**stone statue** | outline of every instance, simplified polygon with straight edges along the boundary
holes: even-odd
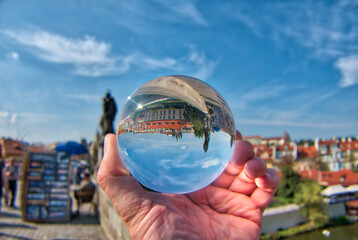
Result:
[[[102,131],[102,137],[109,133],[114,133],[113,123],[117,109],[116,104],[114,100],[109,91],[108,91],[103,99],[103,115],[102,115],[100,124]]]

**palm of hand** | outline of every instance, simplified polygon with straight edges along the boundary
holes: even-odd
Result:
[[[127,178],[114,180],[117,184],[124,181],[126,186],[125,189],[111,189],[110,199],[114,199],[115,206],[120,212],[123,219],[126,223],[133,239],[258,239],[260,233],[261,211],[248,196],[225,189],[218,188],[214,186],[209,186],[197,192],[185,195],[171,195],[148,192],[140,193],[143,191],[138,183],[128,177],[117,177],[120,178]],[[129,193],[126,188],[130,188],[136,192]],[[139,193],[142,197],[137,197]],[[128,204],[124,203],[123,198]]]
[[[262,160],[254,158],[252,148],[247,142],[240,142],[237,146],[231,162],[223,174],[212,184],[198,191],[184,195],[176,195],[155,193],[146,191],[128,174],[120,160],[117,150],[117,144],[114,136],[109,136],[107,149],[97,176],[98,183],[108,196],[120,213],[133,239],[258,239],[260,235],[263,211],[270,201],[279,183],[278,175],[272,169],[267,169]]]

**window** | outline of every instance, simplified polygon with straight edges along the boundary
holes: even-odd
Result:
[[[340,178],[340,179],[342,182],[346,180],[346,175],[344,173]]]

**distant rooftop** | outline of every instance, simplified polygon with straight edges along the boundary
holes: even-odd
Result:
[[[333,185],[328,187],[321,191],[321,194],[324,196],[329,197],[335,195],[343,194],[354,193],[358,192],[358,183],[357,185],[353,185],[349,187],[346,188],[341,185]]]
[[[285,213],[299,210],[301,208],[298,205],[294,204],[288,204],[290,205],[286,205],[272,208],[268,208],[264,211],[263,216],[269,216],[281,214]]]

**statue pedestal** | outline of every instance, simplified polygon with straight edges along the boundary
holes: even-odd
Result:
[[[104,145],[99,143],[98,145],[97,156],[97,162],[96,166],[95,175],[96,176],[100,165],[102,160],[104,151],[103,146]]]

